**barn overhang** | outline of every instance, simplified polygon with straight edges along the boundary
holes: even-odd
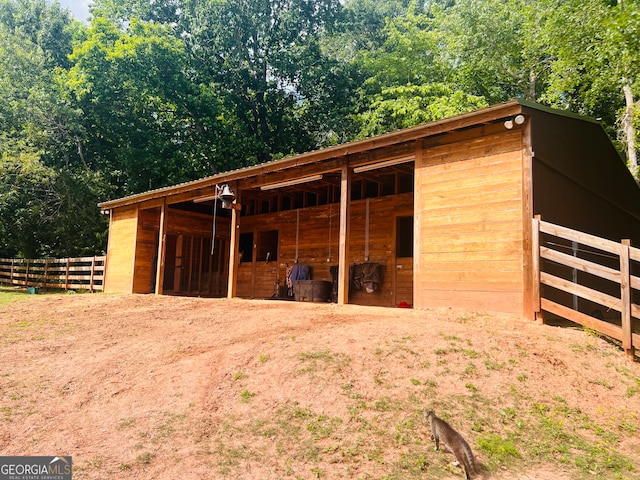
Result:
[[[402,187],[396,185],[385,185],[379,181],[381,173],[393,170],[398,175],[407,174],[413,183],[414,160],[420,153],[425,139],[438,137],[484,125],[496,124],[521,113],[523,106],[518,100],[505,103],[431,123],[375,137],[297,155],[279,160],[222,173],[201,179],[100,203],[99,207],[106,213],[134,207],[138,210],[157,211],[158,233],[156,261],[152,262],[155,269],[155,281],[151,281],[156,293],[163,293],[166,266],[168,222],[176,208],[193,213],[210,211],[210,201],[223,185],[235,194],[235,208],[217,213],[228,223],[229,241],[227,297],[236,296],[238,281],[240,219],[242,215],[273,209],[307,206],[308,198],[323,198],[328,202],[339,200],[338,249],[338,303],[349,303],[349,264],[350,214],[353,178],[373,179],[377,176],[380,187],[397,193]],[[280,192],[297,188],[305,191],[303,199],[283,197]],[[136,260],[130,275],[135,276]],[[290,205],[283,207],[283,201],[290,201]],[[109,249],[116,248],[110,241]],[[326,199],[327,196],[338,196],[333,199]]]
[[[480,110],[406,129],[370,138],[313,151],[258,165],[250,166],[192,181],[152,190],[118,199],[103,202],[98,205],[104,211],[129,205],[140,204],[159,204],[162,199],[166,199],[169,203],[177,203],[211,195],[212,186],[224,184],[237,185],[240,190],[258,189],[267,185],[318,175],[339,173],[346,164],[352,169],[364,168],[369,165],[384,162],[407,155],[412,143],[422,139],[469,128],[479,125],[498,122],[522,112],[524,102],[514,100]],[[381,156],[371,155],[377,151],[388,151],[386,155]]]
[[[577,218],[588,227],[615,232],[608,219],[616,217],[617,226],[628,224],[638,209],[627,200],[640,197],[600,124],[590,119],[517,100],[408,129],[227,172],[98,204],[112,215],[108,249],[119,262],[120,273],[107,266],[107,291],[111,276],[130,280],[132,292],[141,292],[153,284],[152,292],[165,293],[201,284],[204,266],[211,286],[212,263],[217,263],[218,292],[230,297],[264,297],[273,278],[282,282],[282,259],[272,263],[278,252],[290,262],[298,262],[298,244],[313,264],[326,275],[330,264],[337,262],[337,303],[351,303],[349,267],[370,257],[385,262],[392,276],[389,298],[373,305],[397,305],[399,290],[417,307],[440,306],[453,302],[468,308],[522,312],[529,319],[536,308],[532,295],[531,254],[531,218],[536,214],[561,216],[569,227]],[[233,192],[234,208],[222,209],[214,198],[219,191]],[[400,232],[411,231],[411,261],[404,257]],[[186,258],[200,258],[200,272],[184,275]],[[589,212],[579,212],[582,200],[591,202]],[[601,189],[597,180],[605,178],[612,183]],[[274,253],[273,238],[284,240]],[[587,157],[593,169],[580,170]],[[224,258],[213,255],[214,249],[226,252]],[[203,250],[211,250],[211,259],[204,259]],[[152,270],[151,278],[138,276]],[[567,198],[568,191],[575,192],[575,198]],[[261,240],[270,246],[261,249]]]

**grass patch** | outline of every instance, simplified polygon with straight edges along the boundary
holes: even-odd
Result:
[[[520,452],[511,438],[504,438],[497,434],[490,434],[485,436],[480,437],[477,441],[479,448],[489,459],[490,463],[496,465],[504,463],[508,463],[509,459],[514,458],[520,458],[521,456]]]
[[[18,289],[14,287],[0,287],[0,306],[4,305],[8,305],[14,303],[22,301],[26,301],[35,296],[29,295],[27,291]]]
[[[255,393],[251,392],[248,390],[243,390],[240,394],[240,401],[243,403],[247,403],[251,401],[256,395]]]
[[[300,352],[297,357],[300,362],[304,365],[295,372],[299,375],[306,374],[313,374],[321,371],[332,370],[338,372],[350,364],[351,360],[346,354],[332,352],[329,350],[320,350],[322,351],[304,352]]]
[[[485,367],[489,370],[491,370],[498,371],[503,369],[507,366],[505,362],[499,362],[495,360],[491,359],[488,359],[484,361],[484,363]]]

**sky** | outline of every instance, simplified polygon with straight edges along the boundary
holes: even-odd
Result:
[[[91,2],[91,0],[58,0],[62,7],[68,8],[71,12],[78,20],[87,21],[89,16],[89,5]]]

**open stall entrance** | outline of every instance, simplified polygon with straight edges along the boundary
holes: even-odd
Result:
[[[401,302],[413,304],[413,248],[414,156],[409,155],[398,158],[354,167],[349,175],[348,192],[343,199],[343,172],[331,171],[289,180],[277,177],[279,181],[240,190],[242,208],[238,231],[238,257],[236,279],[236,295],[245,298],[268,298],[309,301],[332,301],[340,303],[338,292],[341,244],[348,244],[344,266],[349,282],[347,302],[360,305],[395,306]],[[341,223],[345,212],[349,227],[343,231]]]
[[[170,294],[189,295],[226,296],[228,272],[227,257],[228,247],[228,240],[217,238],[215,247],[212,251],[210,238],[196,236],[168,234],[166,238],[166,245],[164,279],[164,292]]]

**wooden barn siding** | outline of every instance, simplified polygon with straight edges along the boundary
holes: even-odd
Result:
[[[157,240],[160,224],[160,208],[139,210],[133,284],[132,293],[152,293],[152,277],[155,271],[154,258],[157,254]],[[190,236],[194,237],[211,238],[212,222],[211,216],[179,210],[168,207],[167,212],[167,234]],[[219,223],[226,224],[228,229],[228,220],[221,218]],[[225,231],[221,226],[221,237]]]
[[[388,279],[392,279],[391,275],[395,275],[395,299],[394,306],[396,306],[402,302],[412,305],[413,303],[413,257],[397,258],[395,265],[391,265],[390,269],[386,273]]]
[[[274,283],[278,278],[282,288],[286,288],[286,265],[293,265],[296,257],[297,210],[272,213],[240,218],[240,232],[254,232],[254,242],[259,238],[257,232],[277,229],[279,236],[278,260],[267,262],[261,259],[253,263],[244,262],[239,265],[238,272],[237,295],[243,297],[268,298],[274,293]],[[363,291],[353,291],[348,302],[363,305],[391,306],[395,303],[394,288],[395,220],[396,215],[412,215],[413,193],[370,199],[369,234],[369,261],[385,264],[385,275],[382,289],[369,295]],[[339,219],[339,203],[300,209],[300,221],[298,233],[298,261],[311,267],[313,280],[332,280],[329,267],[338,263]],[[366,200],[359,200],[351,203],[351,231],[349,264],[364,262],[365,240]],[[410,304],[412,283],[406,280],[399,286],[405,290],[398,293],[403,299],[408,298]],[[411,268],[409,258],[407,271]],[[255,282],[251,281],[255,274]]]
[[[174,292],[190,293],[219,294],[221,290],[220,284],[226,282],[226,277],[211,279],[209,269],[203,267],[201,272],[201,265],[208,265],[203,257],[208,256],[209,264],[213,260],[211,257],[210,244],[202,240],[212,238],[213,217],[209,215],[181,210],[173,208],[168,208],[167,235],[182,236],[182,241],[177,241],[177,250],[175,255],[181,259],[171,258],[166,261],[167,265],[173,266],[174,284]],[[216,237],[226,239],[228,243],[230,236],[230,219],[222,216],[216,216],[217,225]],[[223,262],[228,262],[228,251],[223,254]],[[179,265],[180,271],[175,272],[175,265]],[[219,256],[220,252],[215,251],[214,255]],[[188,287],[192,288],[190,292],[185,291]],[[209,288],[215,290],[210,293]],[[223,266],[225,273],[227,268]]]
[[[160,208],[138,209],[134,206],[113,209],[109,234],[109,246],[107,254],[107,270],[105,284],[105,291],[113,293],[151,293],[154,256],[157,254],[157,237],[159,230]],[[211,238],[212,230],[212,216],[168,208],[167,234],[189,236],[204,238]],[[229,228],[230,222],[228,218],[219,217],[217,236],[228,239],[230,235]],[[117,248],[110,247],[117,244]]]
[[[170,207],[168,210],[167,233],[169,234],[194,236],[208,238],[212,238],[213,216],[176,209]],[[217,216],[217,229],[216,236],[221,237],[230,238],[229,227],[230,223],[229,219],[221,216]]]
[[[419,279],[414,287],[421,307],[456,305],[462,307],[522,313],[523,303],[523,244],[524,240],[523,215],[522,131],[505,131],[501,125],[451,135],[449,143],[438,145],[428,139],[424,142],[421,166],[422,170],[417,177],[422,198],[416,199],[417,208],[421,209]]]
[[[136,238],[138,218],[138,209],[134,206],[113,209],[110,222],[107,256],[107,270],[105,276],[105,292],[112,293],[132,293],[134,256],[136,245]]]
[[[160,213],[160,208],[153,208],[151,209],[139,210],[138,218],[137,233],[134,267],[134,273],[132,293],[152,293],[152,278],[155,278],[156,273],[154,259],[158,250],[157,239],[159,231]]]

